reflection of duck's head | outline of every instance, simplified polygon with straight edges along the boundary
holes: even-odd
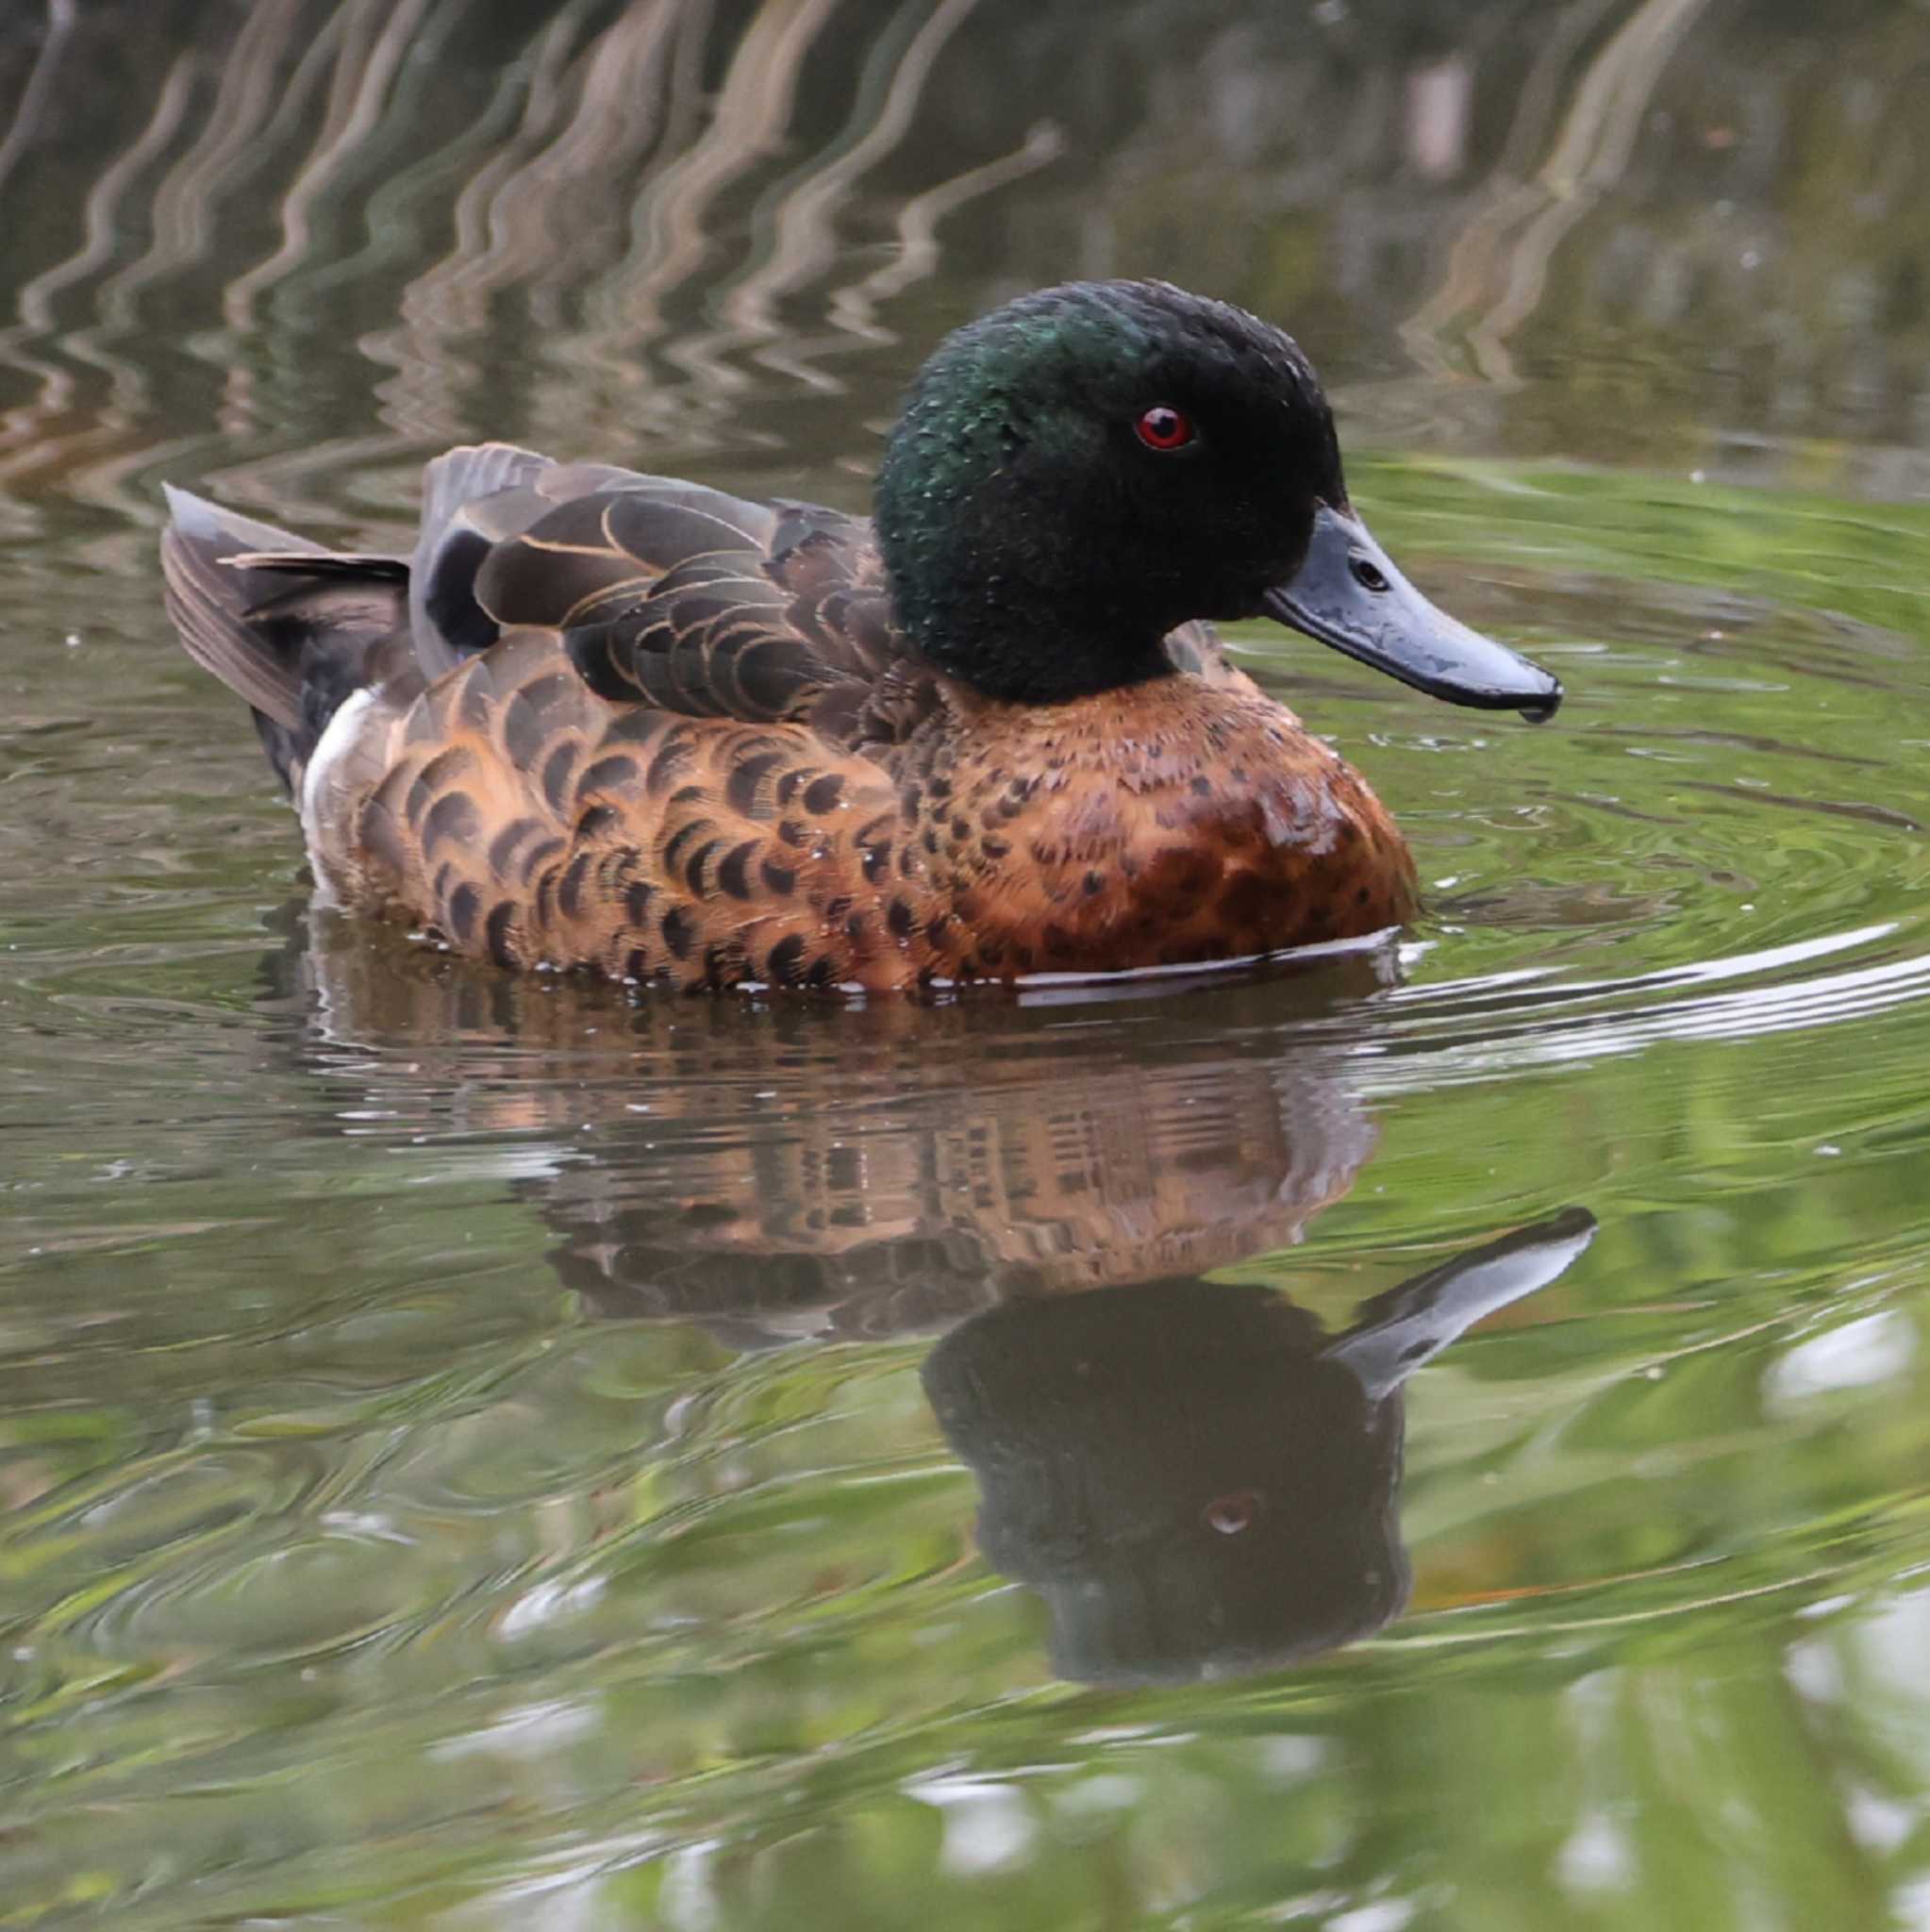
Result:
[[[1318,1324],[1274,1291],[1190,1280],[1148,1284],[1090,1295],[1008,1304],[953,1330],[927,1358],[924,1384],[942,1428],[982,1484],[979,1541],[990,1564],[1040,1589],[1052,1614],[1054,1668],[1066,1676],[1105,1680],[1156,1679],[1263,1668],[1354,1640],[1384,1624],[1404,1604],[1409,1577],[1397,1538],[1394,1501],[1402,1436],[1398,1396],[1374,1402],[1344,1365],[1323,1357]]]
[[[1406,1603],[1409,1575],[1397,1524],[1405,1376],[1481,1316],[1553,1280],[1588,1243],[1594,1224],[1577,1210],[1493,1242],[1379,1297],[1346,1335],[1328,1340],[1311,1318],[1272,1291],[1187,1280],[1148,1283],[1097,1294],[1011,1303],[974,1318],[941,1340],[925,1363],[925,1388],[943,1430],[981,1483],[980,1543],[989,1563],[1039,1590],[1051,1615],[1054,1667],[1066,1677],[1105,1682],[1176,1681],[1273,1669],[1363,1637],[1388,1623]]]

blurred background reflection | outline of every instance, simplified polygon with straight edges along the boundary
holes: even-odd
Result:
[[[0,40],[0,1926],[935,1932],[1307,1925],[1330,1932],[1753,1932],[1930,1925],[1930,8],[1904,0],[10,0]],[[1412,839],[1428,909],[1373,953],[1243,977],[938,1004],[627,1000],[555,975],[513,982],[310,910],[291,822],[233,706],[184,660],[160,612],[154,545],[164,477],[349,544],[406,541],[424,457],[482,434],[857,508],[901,385],[944,329],[1034,283],[1152,273],[1249,305],[1298,334],[1335,392],[1355,494],[1405,565],[1459,615],[1557,667],[1572,695],[1543,730],[1444,708],[1275,630],[1236,636],[1242,663],[1366,770]]]
[[[0,489],[68,488],[105,509],[146,515],[158,467],[303,518],[400,513],[422,455],[484,430],[571,449],[695,460],[740,486],[864,467],[890,392],[943,328],[1023,288],[1071,275],[1162,273],[1289,321],[1370,437],[1448,450],[1667,464],[1751,479],[1811,473],[1825,442],[1867,489],[1922,490],[1930,339],[1919,98],[1930,55],[1921,6],[1855,0],[1829,10],[1740,0],[1331,0],[1257,7],[1228,0],[157,0],[140,7],[21,3],[0,22],[0,99],[12,104],[0,161],[18,311],[0,338]]]

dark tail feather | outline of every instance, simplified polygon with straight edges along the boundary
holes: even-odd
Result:
[[[382,679],[398,649],[406,654],[407,566],[399,558],[347,557],[166,486],[171,519],[161,543],[167,609],[190,656],[250,704],[269,759],[291,790],[335,710],[351,692]]]
[[[279,640],[248,622],[252,609],[288,589],[288,577],[234,567],[228,559],[248,553],[313,554],[322,547],[211,504],[184,491],[163,485],[171,518],[161,542],[167,609],[191,658],[247,701],[256,711],[287,726],[298,724],[301,713],[299,663]]]

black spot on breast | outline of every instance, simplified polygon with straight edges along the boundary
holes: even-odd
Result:
[[[901,790],[899,796],[901,815],[907,821],[915,821],[918,816],[923,799],[923,791],[917,783],[907,783]]]
[[[865,930],[865,918],[861,912],[853,911],[845,918],[844,928],[847,937],[855,941],[863,940]]]
[[[655,888],[647,880],[632,880],[625,889],[624,901],[627,921],[633,925],[642,925],[650,903],[655,894]]]
[[[491,910],[486,923],[487,942],[491,958],[500,966],[513,967],[517,962],[510,944],[511,932],[515,916],[515,908],[512,902],[506,900],[499,903]]]
[[[842,775],[832,772],[818,777],[804,789],[803,803],[807,811],[816,815],[822,815],[830,811],[838,805],[843,787]]]
[[[794,986],[799,983],[806,942],[802,934],[790,934],[779,941],[771,950],[768,960],[768,976],[773,985]]]
[[[573,742],[566,742],[554,749],[543,762],[540,780],[545,799],[552,809],[560,817],[565,811],[571,777],[579,755],[579,747]]]
[[[437,847],[445,841],[453,841],[465,846],[473,845],[480,834],[480,817],[475,806],[466,793],[455,791],[444,794],[429,808],[423,821],[422,833],[423,847],[425,857],[433,857]]]
[[[510,822],[491,841],[487,852],[487,862],[490,870],[500,876],[505,873],[517,848],[524,841],[541,830],[539,821],[528,817],[520,817]]]
[[[862,852],[861,864],[865,879],[875,884],[889,870],[891,855],[891,847],[889,841],[866,847]]]
[[[789,806],[800,784],[814,778],[817,774],[807,769],[794,769],[786,773],[777,780],[774,791],[775,802],[780,808]]]
[[[526,886],[536,875],[541,867],[561,855],[566,848],[566,841],[559,837],[552,836],[534,846],[524,855],[521,870],[523,883]]]
[[[714,838],[706,841],[693,852],[684,869],[685,880],[693,894],[701,896],[708,890],[706,875],[707,868],[711,858],[725,843],[723,840]]]
[[[624,972],[627,979],[641,981],[648,976],[648,957],[643,948],[632,948],[626,957]]]
[[[942,944],[952,924],[948,915],[940,913],[932,919],[926,929],[926,936],[929,942],[935,946]]]
[[[554,912],[557,871],[553,867],[543,874],[537,886],[533,908],[534,920],[539,930],[550,924]]]
[[[849,895],[838,895],[831,900],[824,907],[822,916],[827,924],[835,924],[844,918],[851,906],[851,901]]]
[[[952,795],[953,788],[951,781],[940,774],[931,774],[927,780],[930,794],[934,800],[941,802],[949,800]]]
[[[749,861],[758,849],[758,841],[754,840],[742,842],[732,849],[717,866],[716,884],[719,890],[735,899],[745,900],[751,896],[752,889],[748,875]]]
[[[888,925],[892,934],[899,939],[908,938],[915,926],[915,917],[910,906],[901,898],[893,898],[890,903],[887,913]]]
[[[451,937],[459,943],[467,944],[472,937],[480,903],[478,891],[473,884],[465,882],[458,887],[447,902],[446,922]]]
[[[692,742],[688,733],[678,731],[667,736],[652,759],[645,780],[645,789],[652,796],[661,796],[675,781],[682,768],[690,762],[694,754]]]
[[[1088,896],[1096,896],[1104,890],[1105,880],[1097,871],[1088,871],[1084,877],[1083,890]]]
[[[968,821],[961,816],[956,816],[951,820],[950,829],[952,838],[961,843],[970,838],[972,828]]]
[[[1209,795],[1213,789],[1211,780],[1204,774],[1193,776],[1190,782],[1190,790],[1195,795],[1204,796]]]
[[[661,861],[665,870],[674,870],[679,866],[690,842],[702,838],[712,830],[710,822],[703,818],[694,818],[686,822],[674,832],[662,849]]]
[[[785,753],[761,753],[740,758],[731,771],[725,786],[725,801],[731,808],[746,817],[769,817],[771,807],[758,810],[757,794],[764,777],[783,760]]]
[[[510,763],[518,770],[526,769],[541,750],[545,736],[541,717],[524,691],[514,693],[500,714],[498,731],[504,750]]]
[[[577,782],[576,791],[579,799],[593,791],[620,792],[637,788],[639,770],[636,760],[625,753],[602,757],[584,771]]]
[[[927,825],[922,835],[922,842],[926,853],[935,856],[939,850],[939,841],[936,828]]]
[[[829,991],[836,983],[836,969],[832,958],[827,955],[820,955],[813,961],[806,974],[806,984],[812,990],[820,991]]]
[[[1010,847],[1007,841],[989,836],[981,838],[980,848],[985,857],[995,861],[1003,859],[1009,855]]]
[[[577,854],[572,860],[564,873],[557,891],[557,906],[564,918],[574,918],[579,914],[581,891],[584,877],[594,857],[586,852]]]
[[[795,848],[803,848],[808,841],[808,832],[801,823],[787,819],[777,826],[777,836],[783,842]]]
[[[468,754],[460,748],[453,747],[431,758],[424,766],[409,788],[404,808],[406,820],[413,827],[419,827],[424,814],[438,793],[464,774],[469,763]]]
[[[579,816],[574,826],[574,836],[580,841],[595,838],[616,823],[619,813],[608,806],[597,805],[586,808]]]
[[[664,914],[660,923],[660,931],[666,944],[677,959],[687,959],[690,956],[695,937],[694,925],[689,915],[681,908],[673,908]]]
[[[796,873],[792,869],[781,866],[767,858],[760,866],[760,878],[765,888],[776,896],[789,896],[795,888]]]

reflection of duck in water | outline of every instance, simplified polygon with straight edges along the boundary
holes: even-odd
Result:
[[[1396,1523],[1406,1376],[1479,1319],[1555,1280],[1589,1242],[1594,1221],[1572,1209],[1433,1269],[1368,1304],[1355,1326],[1329,1340],[1311,1317],[1271,1290],[1186,1280],[1153,1282],[1095,1295],[1021,1300],[975,1316],[940,1340],[924,1365],[925,1387],[941,1426],[982,1487],[979,1543],[993,1567],[1036,1588],[1049,1607],[1055,1670],[1090,1682],[1173,1681],[1275,1668],[1369,1635],[1405,1605],[1409,1574]]]
[[[319,918],[299,962],[323,1009],[315,1064],[355,1083],[357,1113],[503,1141],[505,1170],[557,1236],[552,1257],[565,1283],[609,1314],[698,1320],[740,1344],[930,1329],[1006,1297],[1205,1273],[1296,1241],[1306,1222],[1350,1188],[1376,1140],[1356,1091],[1350,1035],[1330,1042],[1326,1030],[1381,982],[1375,957],[1351,954],[1311,974],[1082,1007],[1017,1007],[1003,998],[941,1007],[650,1002],[632,1007],[597,986],[481,974],[398,947],[372,947],[343,921]]]
[[[1052,1607],[1059,1665],[1071,1676],[1156,1678],[1258,1668],[1362,1635],[1396,1613],[1406,1587],[1393,1517],[1405,1376],[1479,1318],[1552,1280],[1589,1241],[1592,1221],[1573,1212],[1457,1258],[1378,1298],[1336,1340],[1277,1292],[1195,1278],[1298,1240],[1306,1222],[1349,1191],[1376,1137],[1356,1088],[1365,955],[1332,961],[1329,974],[1206,988],[1081,1008],[967,1002],[944,1008],[650,1003],[635,1008],[591,987],[549,986],[381,957],[324,918],[301,961],[324,1015],[311,1046],[318,1072],[357,1085],[356,1117],[431,1121],[503,1151],[505,1171],[557,1236],[551,1257],[563,1281],[603,1316],[694,1322],[737,1346],[952,1329],[929,1357],[927,1388],[941,1423],[984,1486],[981,1537],[992,1562],[1040,1588]]]
[[[1073,283],[1025,297],[950,336],[922,372],[885,451],[873,525],[812,506],[752,504],[698,485],[492,445],[452,451],[430,466],[413,559],[342,556],[175,491],[163,550],[170,609],[190,653],[250,703],[270,758],[298,804],[314,872],[346,907],[429,925],[456,951],[526,969],[548,964],[694,988],[741,984],[880,989],[1195,963],[1370,934],[1411,915],[1414,868],[1389,814],[1338,755],[1225,660],[1205,620],[1273,616],[1441,698],[1547,715],[1562,694],[1554,677],[1436,610],[1405,581],[1350,508],[1329,406],[1296,345],[1256,317],[1156,282]]]

